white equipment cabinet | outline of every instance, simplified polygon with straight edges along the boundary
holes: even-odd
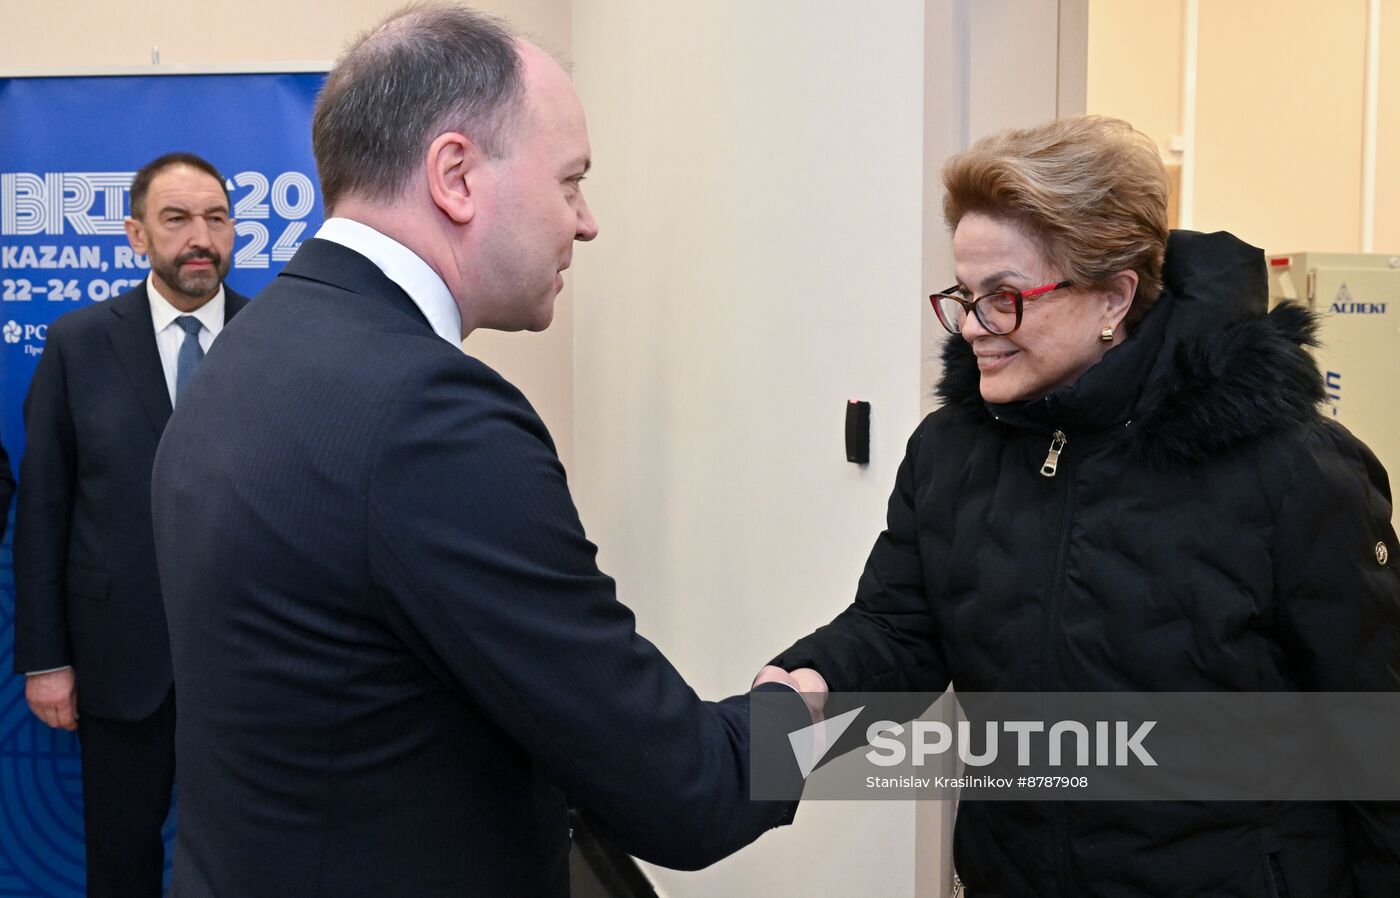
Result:
[[[1268,257],[1271,307],[1285,298],[1301,302],[1322,316],[1321,346],[1314,352],[1326,381],[1330,412],[1377,454],[1390,476],[1392,493],[1400,496],[1400,255],[1302,252]]]

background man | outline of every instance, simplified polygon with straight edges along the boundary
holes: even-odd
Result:
[[[680,868],[709,864],[791,817],[792,805],[748,801],[748,702],[703,703],[636,627],[586,540],[548,432],[519,391],[459,347],[475,328],[544,329],[575,244],[598,234],[580,186],[591,160],[583,112],[569,79],[552,58],[479,14],[458,7],[416,7],[392,18],[356,43],[331,74],[318,101],[312,136],[329,219],[221,342],[171,421],[156,461],[153,510],[181,709],[177,758],[182,804],[175,865],[175,895],[558,896],[568,894],[566,795],[595,814],[623,849]],[[811,722],[795,695],[784,719],[763,722],[786,731]]]
[[[107,302],[66,313],[52,324],[25,403],[26,445],[21,464],[14,560],[16,588],[15,671],[27,674],[26,697],[34,714],[50,726],[78,730],[81,745],[88,895],[160,896],[164,851],[160,831],[169,808],[174,762],[175,709],[167,628],[157,574],[150,513],[152,465],[161,433],[189,378],[216,336],[247,300],[224,287],[235,233],[225,183],[213,165],[192,154],[172,152],[139,169],[131,186],[131,217],[124,223],[132,247],[149,258],[152,273],[140,286]]]

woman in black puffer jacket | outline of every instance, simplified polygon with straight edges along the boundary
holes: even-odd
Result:
[[[1400,689],[1400,573],[1386,475],[1369,449],[1316,409],[1324,390],[1309,353],[1315,326],[1308,311],[1286,304],[1268,313],[1263,254],[1227,234],[1167,233],[1167,180],[1154,144],[1119,120],[1083,117],[988,138],[949,162],[943,173],[958,285],[932,300],[949,331],[937,409],[911,437],[880,535],[849,609],[773,661],[808,691],[1014,691],[1368,691]],[[1381,803],[1137,803],[964,802],[956,821],[955,864],[971,898],[1140,898],[1144,896],[1400,897],[1400,811]]]

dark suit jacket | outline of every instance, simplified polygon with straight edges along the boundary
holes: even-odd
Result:
[[[8,455],[2,443],[0,445],[0,540],[3,540],[7,528],[9,506],[15,490],[15,482],[11,470]]]
[[[625,850],[659,863],[684,867],[708,864],[791,817],[792,805],[748,801],[748,702],[702,703],[657,649],[639,635],[586,540],[549,435],[524,397],[499,375],[435,334],[411,300],[364,257],[333,243],[310,239],[207,358],[170,423],[155,466],[154,519],[181,707],[176,746],[181,805],[173,895],[480,896],[560,896],[568,893],[566,795],[593,813]],[[784,719],[763,721],[786,732],[808,723],[795,693]]]
[[[158,581],[150,515],[151,469],[171,405],[155,338],[145,282],[139,286],[104,303],[66,313],[51,324],[25,403],[26,445],[21,464],[14,553],[16,600],[14,669],[20,673],[74,665],[80,709],[104,718],[139,720],[156,710],[172,684],[167,629]],[[225,321],[246,305],[246,299],[226,288]]]

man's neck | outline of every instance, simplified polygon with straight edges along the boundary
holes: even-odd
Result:
[[[426,217],[421,209],[409,209],[405,203],[386,205],[369,202],[353,197],[340,200],[327,214],[327,218],[344,218],[361,223],[398,242],[423,260],[442,280],[455,300],[462,320],[462,337],[466,337],[475,326],[461,300],[462,290],[461,278],[447,240],[433,230],[434,226]]]

